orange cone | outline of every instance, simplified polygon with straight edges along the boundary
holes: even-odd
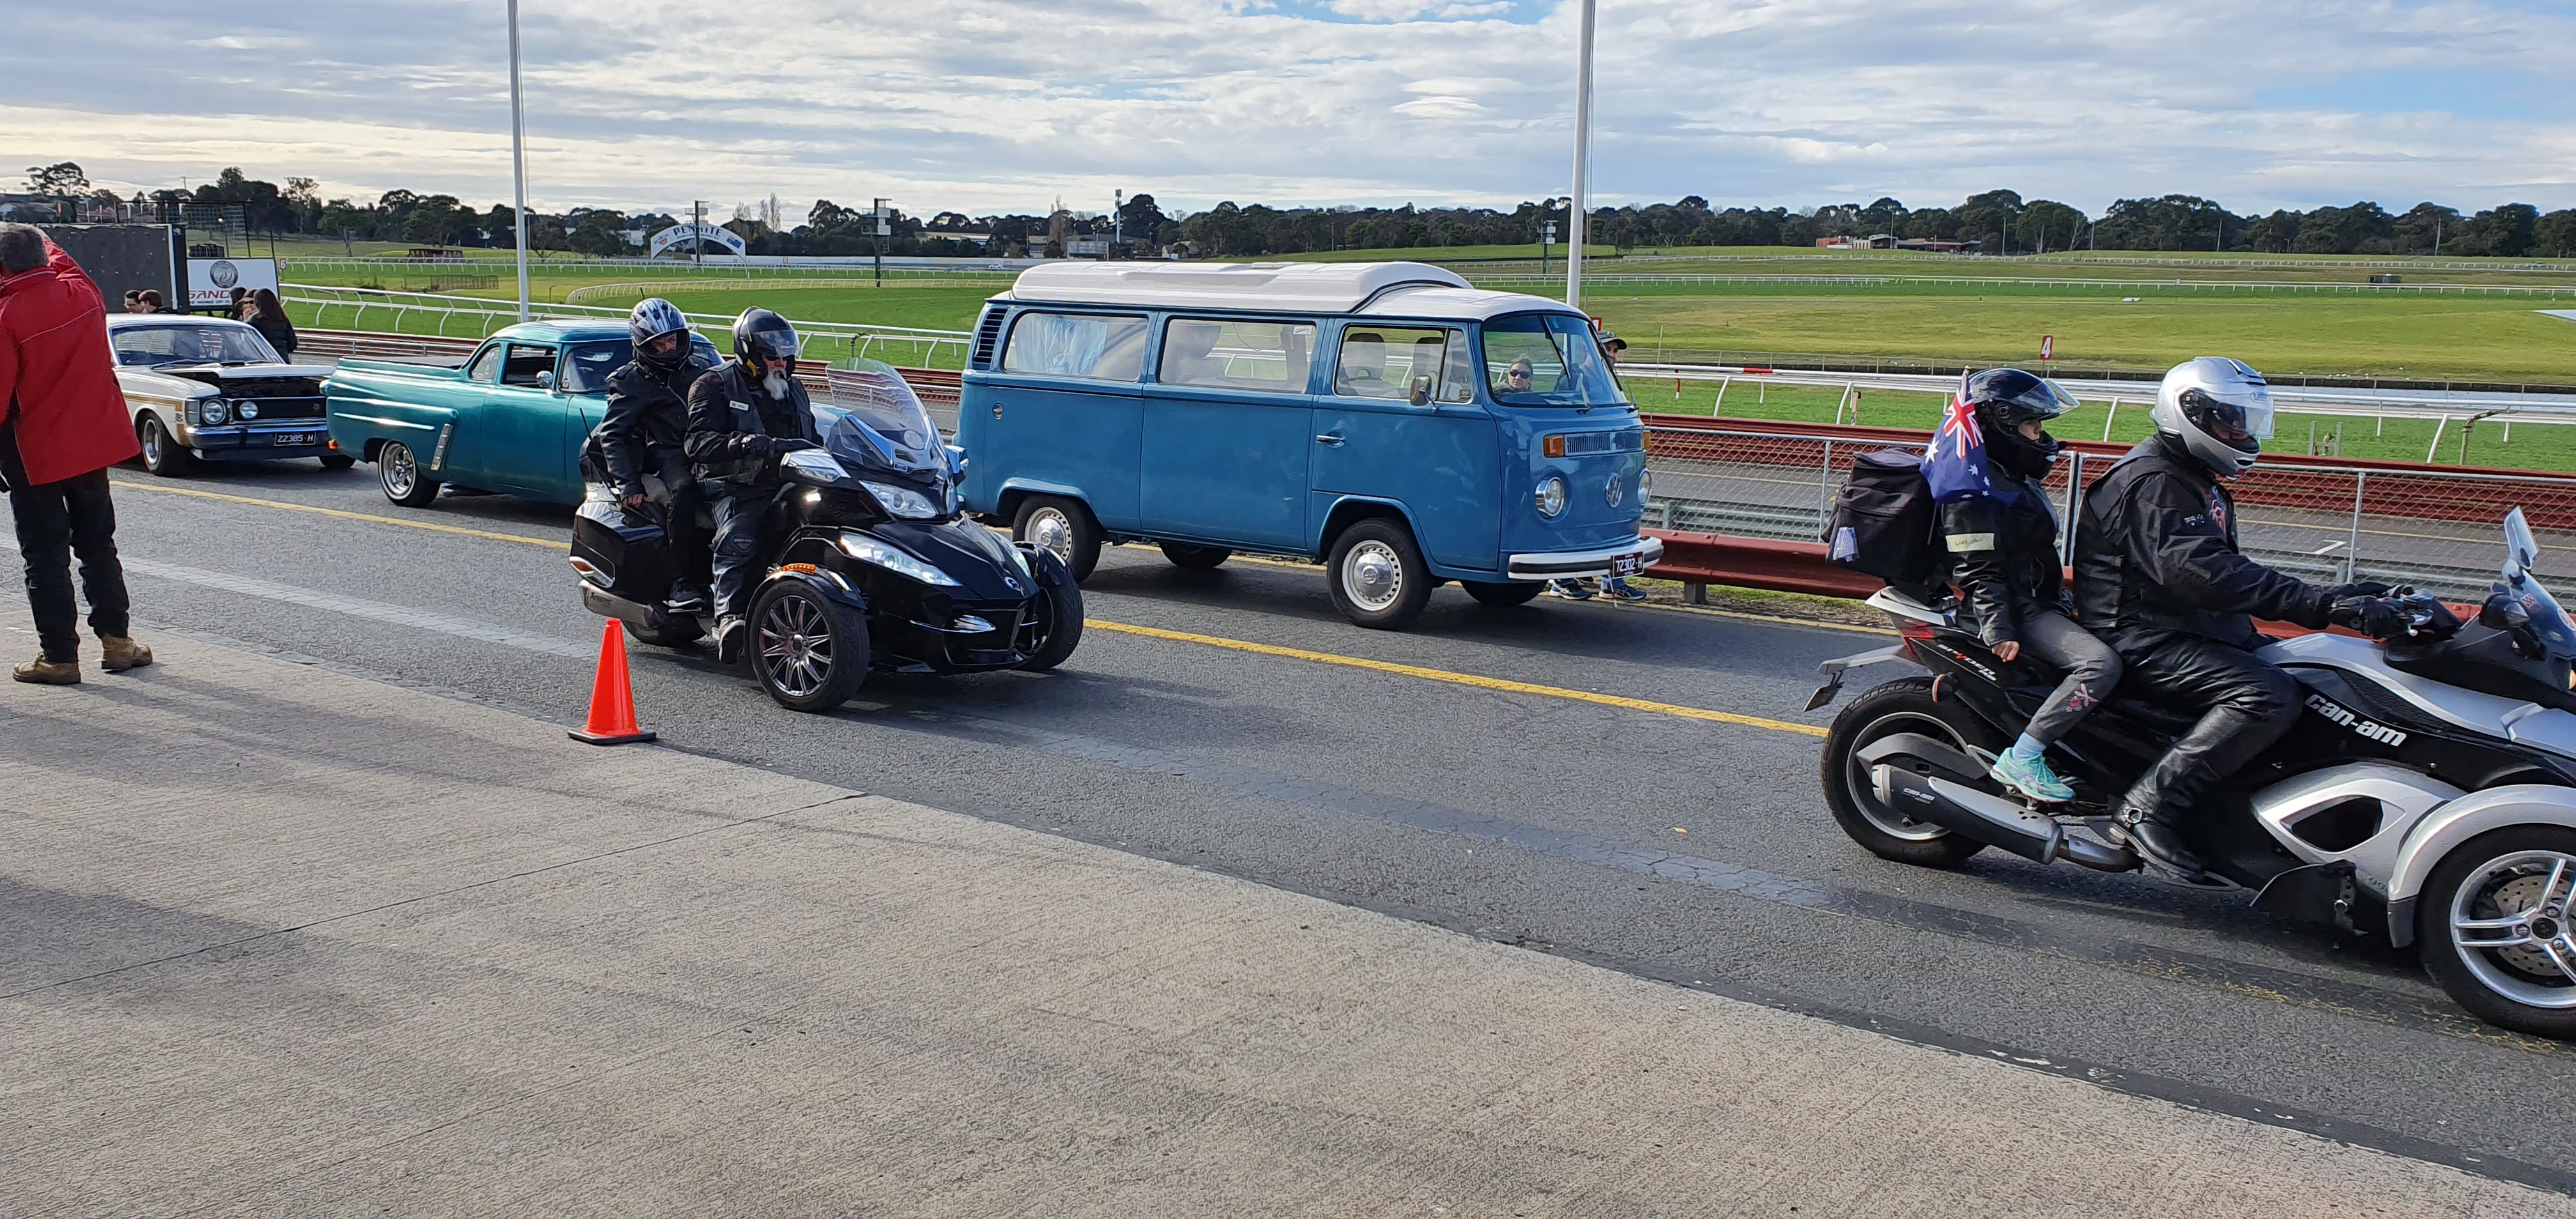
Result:
[[[656,740],[656,733],[638,728],[629,677],[622,621],[610,617],[606,622],[587,725],[584,729],[568,731],[572,738],[596,745],[613,745]]]

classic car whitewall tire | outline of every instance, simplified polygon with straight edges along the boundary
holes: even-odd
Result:
[[[180,444],[164,425],[157,414],[146,410],[137,421],[136,428],[145,468],[156,476],[181,477],[193,471],[197,463],[192,452]]]

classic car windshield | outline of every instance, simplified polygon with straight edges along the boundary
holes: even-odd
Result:
[[[832,403],[852,422],[864,429],[864,434],[838,429],[826,417],[826,445],[835,455],[909,471],[946,468],[942,438],[916,395],[893,367],[874,360],[856,359],[839,362],[831,372]]]
[[[621,339],[572,343],[567,345],[562,363],[562,391],[569,393],[606,393],[608,377],[632,359],[631,340]],[[696,355],[711,367],[721,361],[715,348],[706,338],[692,334],[690,343]]]
[[[227,364],[282,363],[281,359],[261,335],[247,324],[209,322],[198,324],[172,324],[119,327],[111,331],[111,341],[118,365],[125,367],[155,367],[164,365],[216,363]]]
[[[1528,314],[1495,319],[1484,323],[1483,347],[1490,389],[1497,402],[1509,406],[1581,407],[1620,405],[1626,402],[1586,318],[1556,314]]]

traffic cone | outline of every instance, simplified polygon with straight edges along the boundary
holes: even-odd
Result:
[[[574,739],[603,746],[656,740],[656,733],[638,728],[628,670],[622,621],[610,617],[605,624],[593,695],[586,728],[567,732]]]

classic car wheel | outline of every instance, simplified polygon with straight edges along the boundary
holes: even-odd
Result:
[[[800,579],[783,579],[771,585],[753,604],[749,625],[753,633],[750,659],[762,684],[778,703],[796,711],[822,712],[838,707],[858,691],[870,665],[870,644],[864,614],[827,597]]]
[[[333,453],[320,456],[319,461],[324,469],[332,471],[344,471],[354,467],[357,458],[344,454]]]
[[[1014,540],[1029,542],[1049,551],[1065,562],[1077,582],[1088,578],[1097,565],[1103,543],[1102,532],[1083,503],[1055,496],[1033,496],[1020,505],[1014,525]]]
[[[376,457],[383,492],[392,503],[407,507],[425,507],[436,499],[440,486],[439,481],[426,477],[414,452],[401,442],[386,442]]]
[[[191,472],[197,464],[192,452],[179,444],[163,425],[159,417],[147,411],[137,423],[137,436],[142,448],[142,457],[147,471],[159,476],[178,477]]]

